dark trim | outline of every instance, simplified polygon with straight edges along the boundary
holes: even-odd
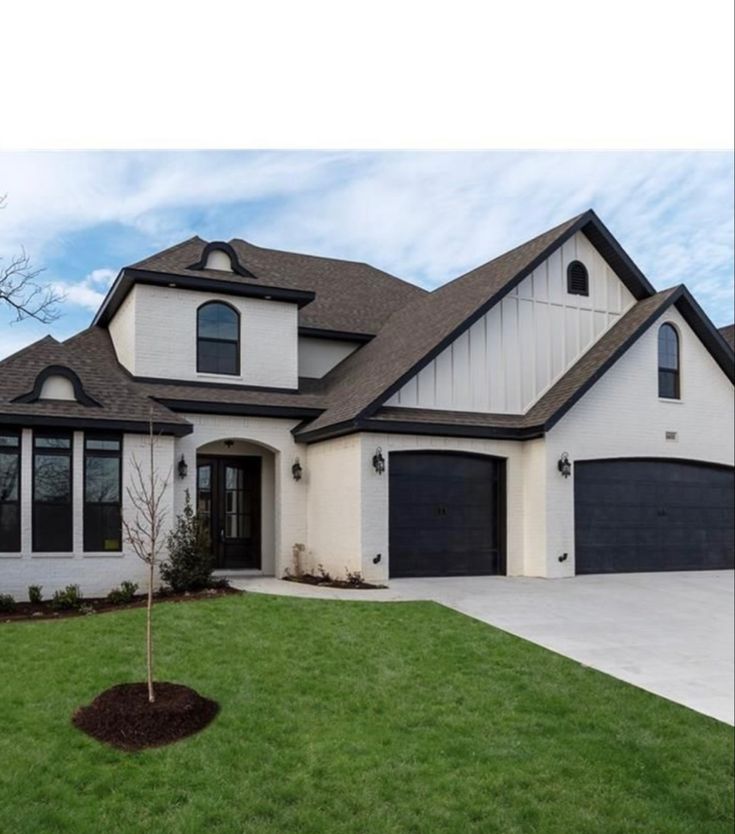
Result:
[[[238,256],[236,252],[232,246],[225,242],[215,241],[207,244],[202,251],[200,260],[186,269],[195,270],[207,270],[206,264],[209,254],[214,251],[222,251],[228,255],[233,272],[242,276],[252,278],[257,280],[257,276],[240,264]]]
[[[715,326],[689,291],[686,286],[681,285],[681,294],[677,301],[677,306],[688,325],[692,328],[731,382],[735,382],[735,353],[723,336]]]
[[[348,421],[312,431],[295,427],[292,432],[298,442],[311,443],[359,432],[398,434],[413,434],[438,436],[518,440],[535,439],[545,434],[543,426],[521,427],[508,427],[444,424],[427,423],[423,422],[373,419],[366,419],[359,421]]]
[[[22,524],[23,506],[22,502],[23,494],[23,437],[21,428],[9,427],[5,429],[0,428],[0,435],[18,438],[18,446],[0,446],[0,454],[7,455],[15,455],[17,459],[18,472],[17,487],[17,496],[16,500],[0,499],[0,506],[16,506],[17,517],[15,526],[8,539],[0,542],[0,553],[20,553],[22,548]]]
[[[239,311],[230,303],[222,300],[215,299],[204,302],[196,308],[196,359],[197,373],[210,373],[225,376],[239,376],[241,372],[241,316]],[[217,305],[225,307],[235,314],[236,320],[237,334],[236,339],[218,339],[210,337],[205,337],[200,335],[200,317],[201,311],[208,307]],[[200,344],[202,341],[211,343],[235,345],[236,349],[236,365],[234,372],[203,371],[200,367]]]
[[[278,406],[263,404],[226,403],[183,399],[173,399],[158,397],[153,397],[156,401],[175,412],[183,412],[207,414],[258,416],[285,418],[306,418],[313,419],[322,413],[323,409],[312,408],[300,406]]]
[[[47,415],[21,414],[0,414],[0,425],[9,423],[14,426],[40,427],[76,430],[92,429],[102,431],[118,431],[132,433],[148,434],[150,429],[149,422],[142,420],[138,421],[84,417],[63,417]],[[153,421],[153,431],[157,434],[172,435],[178,437],[182,437],[193,432],[192,424],[182,424]]]
[[[14,398],[11,402],[18,403],[31,403],[39,401],[44,382],[51,376],[60,376],[66,379],[72,384],[75,397],[78,403],[89,407],[101,407],[100,403],[86,393],[80,379],[76,373],[68,367],[59,365],[49,365],[37,374],[33,388],[30,392]]]
[[[108,323],[122,303],[133,286],[139,284],[168,287],[172,285],[176,288],[212,294],[217,293],[240,297],[251,297],[297,304],[300,308],[313,301],[316,296],[314,292],[294,289],[262,286],[236,281],[163,273],[126,267],[118,276],[92,322],[94,326]]]
[[[277,388],[265,386],[259,386],[226,382],[221,382],[205,380],[194,380],[133,376],[126,371],[129,377],[136,382],[146,384],[180,386],[208,388],[214,390],[224,389],[229,390],[286,394],[299,394],[299,388]]]
[[[300,336],[333,340],[353,341],[355,342],[366,343],[370,341],[374,338],[374,334],[357,333],[346,331],[333,330],[304,326],[299,326],[298,331]]]
[[[656,291],[622,249],[592,210],[588,210],[578,218],[576,222],[560,235],[523,269],[519,272],[498,291],[472,313],[423,357],[357,414],[356,420],[371,416],[378,407],[395,393],[500,301],[552,254],[579,231],[583,232],[598,249],[603,257],[635,297],[639,300],[654,295]]]
[[[619,456],[595,458],[585,458],[574,460],[572,465],[590,463],[619,462],[633,461],[650,462],[672,462],[682,464],[689,464],[701,466],[706,466],[731,472],[735,472],[735,468],[731,465],[695,458],[688,458],[661,456],[642,455],[638,456]]]

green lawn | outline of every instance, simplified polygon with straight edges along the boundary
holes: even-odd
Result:
[[[129,755],[100,745],[71,726],[71,711],[113,683],[142,680],[144,610],[55,621],[0,625],[0,832],[18,834],[135,834],[348,833],[481,834],[682,832],[731,834],[733,817],[733,729],[429,602],[389,604],[303,600],[249,595],[188,604],[157,605],[158,678],[188,684],[221,703],[221,714],[206,731],[169,747]]]

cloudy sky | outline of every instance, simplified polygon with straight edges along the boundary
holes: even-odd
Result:
[[[43,270],[42,278],[67,293],[62,317],[49,328],[30,322],[11,324],[12,315],[0,306],[0,358],[50,332],[60,340],[87,326],[119,268],[195,234],[207,239],[243,238],[259,245],[365,261],[431,289],[587,208],[594,208],[653,284],[659,289],[686,282],[718,327],[733,320],[733,163],[731,153],[659,152],[240,152],[64,152],[0,153],[0,195],[7,194],[7,205],[0,215],[0,255],[5,261],[23,247]]]

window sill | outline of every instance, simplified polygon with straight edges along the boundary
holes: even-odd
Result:
[[[217,374],[202,372],[197,372],[196,377],[199,379],[206,381],[216,381],[240,383],[244,382],[244,377],[240,374]]]
[[[678,398],[671,398],[659,397],[659,402],[663,403],[674,404],[683,404],[685,400]]]
[[[0,552],[0,559],[23,559],[23,552]]]
[[[36,559],[74,559],[76,555],[72,552],[31,552],[31,558]]]
[[[103,551],[97,552],[91,551],[93,552],[83,552],[82,557],[86,559],[89,558],[103,558],[107,559],[112,558],[117,558],[117,559],[125,557],[125,553],[121,551]]]

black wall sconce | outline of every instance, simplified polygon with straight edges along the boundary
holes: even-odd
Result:
[[[373,467],[377,474],[381,475],[385,470],[385,460],[382,453],[381,447],[378,447],[372,459],[372,463]]]
[[[303,473],[302,467],[298,458],[296,458],[291,468],[292,475],[295,481],[300,481],[302,477]]]
[[[224,441],[224,445],[229,449],[230,448],[234,445],[234,440],[230,439],[228,439]]]
[[[572,470],[572,465],[567,452],[563,452],[558,461],[557,467],[562,476],[562,477],[566,478],[570,477]]]
[[[188,470],[188,465],[182,452],[180,460],[178,461],[177,468],[178,474],[181,479],[187,478]]]

